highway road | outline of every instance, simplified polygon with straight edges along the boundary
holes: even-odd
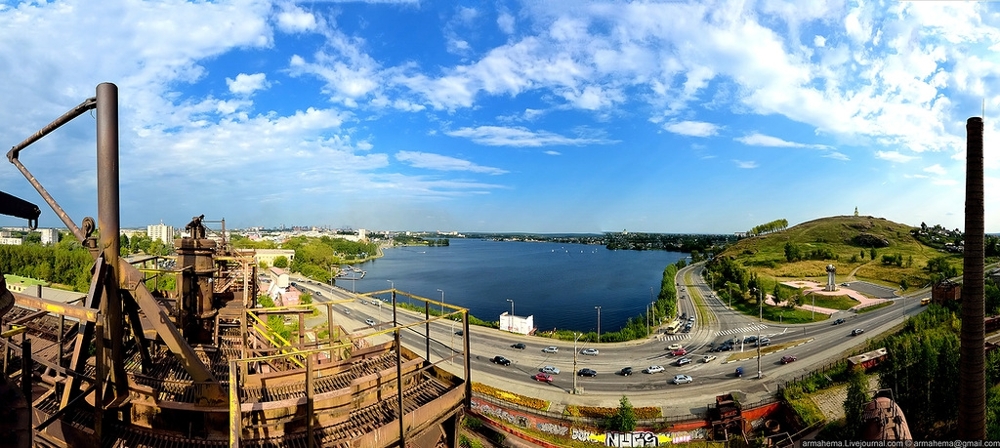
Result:
[[[844,317],[847,322],[841,325],[830,325],[833,319],[811,324],[784,325],[731,311],[726,303],[718,299],[701,277],[702,264],[694,264],[678,272],[678,311],[695,316],[695,324],[691,332],[625,343],[579,344],[574,352],[573,342],[523,336],[481,327],[469,327],[472,371],[488,374],[529,395],[528,390],[560,390],[569,393],[573,388],[573,373],[585,367],[597,371],[596,377],[577,377],[577,385],[590,394],[601,393],[618,398],[623,394],[655,393],[665,391],[688,390],[693,394],[710,395],[722,390],[767,393],[773,392],[775,382],[801,375],[841,357],[852,348],[900,323],[903,317],[920,312],[919,298],[928,295],[927,290],[913,291],[902,303],[868,313],[839,312],[833,317]],[[335,320],[355,332],[374,330],[391,323],[391,305],[383,302],[381,310],[368,299],[335,304]],[[458,358],[439,364],[460,375],[462,336],[454,333],[462,324],[436,320],[431,326],[430,361],[439,362],[453,353],[458,353]],[[759,335],[771,338],[771,346],[788,346],[784,350],[760,357],[764,380],[757,379],[756,348],[748,344],[737,345],[733,352],[711,353],[719,358],[709,363],[700,362],[712,345],[728,338]],[[300,287],[312,292],[317,301],[348,300],[358,297],[349,291],[295,278]],[[418,353],[425,354],[424,325],[402,331],[401,336],[405,344]],[[676,343],[685,346],[693,363],[678,367],[666,347]],[[538,383],[533,378],[540,368],[549,365],[561,370],[550,385]],[[422,321],[423,315],[400,309],[398,315],[400,326]],[[694,380],[692,384],[676,385],[670,382],[678,374],[690,375]],[[510,367],[489,362],[497,354],[512,360]],[[664,366],[664,373],[646,374],[642,370],[652,365]],[[783,365],[779,362],[783,355],[795,355],[799,361]],[[598,348],[600,352],[596,357],[579,354],[584,348]],[[631,376],[622,376],[616,372],[627,365],[635,369]],[[744,376],[736,379],[734,372],[737,366],[744,367]],[[860,336],[849,335],[853,328],[862,328],[866,331]],[[546,353],[541,350],[549,346],[558,346],[558,353]],[[374,329],[365,324],[365,319],[372,319],[378,323]],[[515,349],[512,344],[525,343],[525,349]],[[753,358],[737,361],[732,360],[741,356]]]

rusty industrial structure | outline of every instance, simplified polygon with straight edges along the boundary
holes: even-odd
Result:
[[[396,289],[389,290],[393,306],[392,326],[358,329],[334,320],[333,302],[314,307],[257,308],[257,267],[251,256],[233,251],[224,240],[210,237],[203,215],[192,219],[183,238],[175,240],[175,263],[156,263],[147,269],[134,266],[119,256],[118,90],[114,84],[99,84],[96,94],[9,150],[7,156],[94,259],[90,288],[82,303],[62,303],[9,291],[0,276],[0,320],[2,324],[3,370],[0,380],[0,430],[5,436],[0,445],[51,447],[161,447],[174,446],[323,447],[457,446],[458,423],[471,396],[468,338],[462,337],[464,348],[439,361],[464,362],[464,380],[430,362],[430,327],[437,319],[461,319],[468,335],[468,310],[450,306],[448,313],[403,325],[397,320]],[[91,109],[96,111],[98,218],[85,217],[78,226],[19,160],[20,151]],[[0,213],[27,219],[31,227],[37,226],[38,207],[5,194]],[[298,340],[290,341],[267,326],[268,316],[298,316]],[[327,321],[320,337],[305,339],[304,316],[326,310]],[[428,348],[424,357],[401,344],[401,331],[422,336]],[[173,292],[151,291],[146,282],[171,275],[176,283]]]

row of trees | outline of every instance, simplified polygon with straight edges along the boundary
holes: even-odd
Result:
[[[43,280],[56,284],[64,285],[75,291],[84,292],[88,290],[91,278],[91,267],[94,261],[88,250],[84,248],[74,239],[67,238],[54,245],[43,246],[39,244],[5,245],[0,245],[0,272]]]
[[[750,237],[779,231],[787,229],[788,225],[788,221],[785,219],[778,219],[773,221],[753,227],[746,235]]]
[[[798,246],[793,244],[790,241],[785,243],[784,250],[786,261],[791,262],[806,260],[836,260],[839,258],[830,248],[817,248],[807,252],[803,250]]]

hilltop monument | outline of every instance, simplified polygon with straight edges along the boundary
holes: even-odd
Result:
[[[831,264],[826,267],[827,277],[827,284],[825,288],[826,291],[836,291],[836,281],[835,277],[836,269],[834,265]]]

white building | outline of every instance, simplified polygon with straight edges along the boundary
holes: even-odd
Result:
[[[58,243],[59,237],[59,233],[56,229],[52,228],[37,229],[40,232],[41,242],[44,245],[50,245]]]
[[[527,335],[531,334],[535,331],[535,327],[533,323],[533,314],[526,317],[514,316],[507,312],[500,314],[499,325],[500,330]]]
[[[0,237],[0,245],[21,245],[23,241],[22,238],[18,237]]]
[[[147,234],[152,241],[159,240],[169,245],[173,245],[174,230],[172,226],[164,225],[161,220],[161,223],[157,225],[151,225],[147,226]]]

